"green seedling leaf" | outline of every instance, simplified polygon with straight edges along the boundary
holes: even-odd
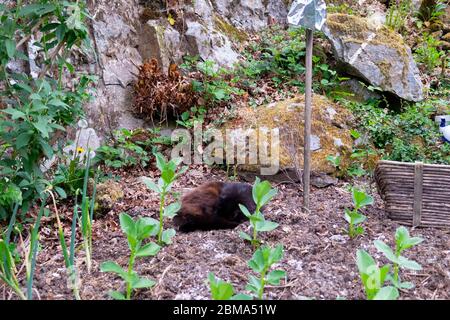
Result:
[[[241,231],[239,233],[239,237],[243,239],[248,241],[252,241],[252,237],[246,233]]]
[[[245,294],[238,294],[233,296],[229,299],[232,300],[253,300],[253,297]]]
[[[407,259],[406,257],[400,256],[398,259],[398,264],[400,267],[412,270],[416,270],[417,271],[422,270],[422,269],[421,265],[416,262],[412,260]]]
[[[151,242],[152,243],[149,243],[140,248],[136,254],[136,257],[142,257],[153,256],[157,254],[160,251],[161,247],[155,243]]]
[[[251,219],[252,215],[244,205],[240,204],[239,203],[239,207],[244,215],[248,218]]]
[[[166,166],[167,166],[166,161],[164,157],[161,153],[156,153],[155,155],[157,168],[162,172],[165,170]]]
[[[375,246],[378,250],[379,251],[384,254],[386,258],[390,260],[391,262],[398,263],[398,260],[395,254],[389,246],[382,241],[378,240],[375,240],[374,243]]]
[[[246,289],[255,293],[256,293],[257,295],[261,288],[261,283],[260,279],[252,275],[250,275],[248,284],[246,285]]]
[[[151,190],[159,194],[160,192],[161,194],[161,190],[158,185],[149,178],[147,177],[142,177],[142,180],[145,185]]]
[[[109,294],[113,299],[118,300],[126,300],[126,298],[121,292],[115,291],[110,291]]]
[[[142,240],[147,238],[151,236],[155,236],[158,232],[159,222],[156,220],[152,218],[146,217],[142,218],[139,218],[135,224],[136,231],[136,235],[139,240]]]
[[[283,245],[279,244],[274,249],[270,249],[269,264],[269,266],[280,261],[283,255]]]
[[[172,238],[175,236],[176,232],[175,230],[171,228],[171,229],[164,230],[162,234],[162,241],[166,244],[171,244],[172,242]]]
[[[365,206],[373,204],[373,198],[365,193],[364,191],[361,191],[355,188],[353,188],[352,191],[352,195],[354,203],[356,208],[359,209]]]
[[[398,289],[392,286],[385,286],[387,287],[382,287],[376,294],[373,299],[374,300],[396,300],[399,296],[399,294]]]
[[[14,41],[10,39],[6,39],[4,42],[6,49],[8,57],[11,59],[13,58],[16,51],[16,46],[15,41]]]
[[[234,292],[233,286],[230,284],[219,279],[216,279],[213,273],[209,273],[208,277],[210,286],[212,300],[228,300],[233,296]]]
[[[277,223],[265,220],[263,221],[257,221],[255,227],[256,225],[256,230],[259,232],[266,232],[271,231],[278,227],[280,225]]]
[[[124,279],[127,278],[127,272],[120,266],[115,262],[112,261],[108,261],[101,264],[100,269],[101,272],[111,272],[117,274],[122,278]]]
[[[164,213],[164,217],[171,218],[173,218],[181,208],[181,204],[178,202],[176,202],[171,204],[166,207],[165,206]]]
[[[266,279],[269,284],[275,285],[279,285],[280,281],[280,279],[284,278],[286,276],[286,272],[282,270],[273,270],[268,274]]]
[[[121,228],[124,233],[129,236],[136,238],[136,226],[134,221],[132,218],[132,217],[125,213],[121,213],[119,217],[120,223]]]
[[[409,290],[414,288],[415,287],[413,283],[411,282],[401,282],[399,286],[401,289],[405,289]]]
[[[149,288],[153,287],[156,283],[155,281],[145,278],[139,278],[131,284],[133,289],[138,289]]]
[[[423,240],[422,238],[418,237],[410,237],[408,230],[404,226],[397,228],[395,236],[396,243],[399,250],[401,252],[415,245],[419,244],[424,241]]]

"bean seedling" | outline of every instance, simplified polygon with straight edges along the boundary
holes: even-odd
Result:
[[[247,263],[253,271],[259,274],[259,278],[250,274],[248,285],[247,283],[246,289],[254,293],[258,299],[262,299],[266,283],[273,285],[279,285],[281,279],[285,277],[286,275],[285,271],[281,270],[274,270],[268,273],[268,272],[272,265],[280,261],[283,255],[283,247],[281,244],[273,248],[266,246],[261,247],[253,254],[252,259]]]
[[[393,276],[389,275],[388,278],[392,283],[392,284],[398,288],[405,289],[410,289],[414,287],[413,283],[407,282],[401,282],[399,275],[399,269],[404,268],[412,270],[421,270],[422,268],[420,264],[401,255],[403,251],[416,245],[422,242],[424,240],[419,237],[410,237],[408,230],[404,226],[397,228],[395,235],[395,240],[396,244],[395,249],[395,253],[387,244],[380,240],[375,240],[374,243],[375,247],[389,260],[394,264],[393,269]]]
[[[255,213],[251,214],[246,207],[240,204],[239,206],[244,215],[249,219],[253,230],[253,237],[244,232],[240,232],[239,236],[245,240],[250,241],[253,246],[257,246],[260,242],[257,237],[258,232],[266,232],[271,231],[278,227],[278,224],[274,222],[266,220],[265,219],[260,209],[271,200],[277,193],[277,189],[271,187],[270,183],[267,181],[262,181],[257,177],[252,189],[252,193],[253,199],[256,205]]]
[[[399,293],[396,287],[390,286],[383,286],[387,277],[391,265],[385,265],[380,268],[375,261],[366,251],[362,250],[358,250],[356,259],[357,265],[359,271],[360,277],[364,287],[367,299],[370,300],[393,300],[398,299]]]
[[[251,300],[252,297],[244,294],[240,294],[234,295],[234,289],[232,284],[226,282],[220,279],[216,278],[214,274],[210,272],[208,276],[209,286],[210,286],[211,298],[214,300]]]
[[[167,162],[161,154],[155,154],[157,167],[160,170],[161,174],[157,184],[145,176],[142,180],[146,185],[147,187],[160,195],[159,225],[158,236],[158,244],[162,245],[165,244],[169,244],[173,241],[171,239],[176,233],[174,229],[163,230],[163,221],[164,217],[169,218],[173,218],[182,205],[178,202],[173,203],[165,207],[166,197],[176,179],[187,170],[187,166],[182,167],[177,173],[177,168],[183,159],[179,158],[173,159]]]
[[[356,188],[352,188],[352,196],[354,205],[354,209],[352,211],[345,207],[345,214],[344,219],[349,223],[348,234],[351,238],[353,238],[364,233],[364,228],[359,225],[366,220],[366,216],[365,216],[358,211],[365,206],[373,204],[373,198],[365,193],[364,191],[361,191]]]
[[[141,257],[153,256],[158,253],[161,247],[153,242],[142,245],[143,241],[151,236],[155,236],[158,232],[158,221],[151,218],[140,218],[135,221],[130,216],[125,213],[120,213],[120,225],[122,230],[126,235],[128,240],[128,244],[131,252],[127,270],[125,270],[115,262],[109,261],[102,263],[100,270],[103,272],[111,272],[120,276],[126,283],[126,295],[123,294],[117,291],[110,292],[110,294],[114,299],[123,300],[129,300],[133,289],[150,288],[155,285],[155,281],[145,278],[141,278],[133,269],[136,258]]]

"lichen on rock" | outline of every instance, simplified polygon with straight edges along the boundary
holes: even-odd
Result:
[[[117,182],[111,179],[109,179],[102,183],[98,183],[96,187],[96,191],[95,210],[96,214],[103,214],[113,209],[114,205],[124,197],[124,194],[121,185]],[[90,189],[93,185],[93,178],[90,181]]]
[[[270,129],[279,128],[280,143],[272,150],[279,153],[280,170],[285,170],[303,166],[304,128],[304,95],[295,98],[255,108],[243,108],[239,110],[237,118],[225,124],[224,129],[257,129],[262,127]],[[349,157],[352,151],[353,140],[349,132],[353,117],[349,111],[341,106],[320,95],[314,95],[312,106],[312,133],[316,147],[312,152],[312,172],[331,174],[336,173],[336,169],[326,158],[330,155],[340,155],[342,159],[341,167],[345,168],[348,164]],[[259,161],[257,165],[240,165],[238,169],[252,172],[259,171],[262,165]],[[265,140],[258,136],[258,150]]]
[[[337,60],[346,67],[347,72],[363,79],[371,84],[394,94],[403,99],[411,101],[419,101],[423,99],[423,88],[418,69],[412,56],[410,48],[406,45],[401,35],[383,25],[374,26],[365,18],[339,13],[328,15],[326,24],[323,30],[333,47],[333,51]]]

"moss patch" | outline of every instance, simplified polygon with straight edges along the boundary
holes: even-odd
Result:
[[[297,158],[299,167],[303,165],[304,127],[304,95],[299,97],[256,108],[246,108],[239,110],[238,118],[225,125],[226,129],[240,128],[244,129],[265,127],[269,129],[279,128],[280,133],[280,145],[273,150],[279,153],[280,168],[290,168],[294,166],[295,157]],[[342,155],[342,168],[348,163],[353,141],[347,129],[352,116],[348,110],[332,102],[323,96],[313,95],[312,134],[320,138],[320,149],[312,152],[312,169],[316,172],[334,173],[335,169],[325,158],[329,155]],[[248,171],[257,171],[260,167],[247,165],[241,168]],[[341,146],[336,145],[336,140],[340,140]]]
[[[225,21],[217,15],[214,15],[214,22],[217,29],[230,38],[236,40],[240,42],[247,40],[248,36],[245,32],[238,29]]]

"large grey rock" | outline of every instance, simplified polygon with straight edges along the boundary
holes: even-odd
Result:
[[[344,14],[330,14],[323,30],[332,45],[336,59],[345,66],[347,72],[363,79],[372,85],[394,94],[403,99],[411,101],[419,101],[423,99],[423,88],[418,69],[412,56],[410,48],[405,44],[401,36],[382,25],[376,27],[366,19]]]
[[[98,0],[90,10],[93,17],[93,26],[94,42],[97,50],[98,60],[95,71],[99,77],[93,100],[86,107],[90,126],[96,129],[100,136],[110,135],[112,130],[119,128],[126,128],[130,129],[143,126],[143,121],[133,116],[130,111],[132,96],[131,84],[135,78],[134,74],[138,72],[136,65],[142,64],[142,58],[139,52],[139,38],[138,25],[140,10],[137,0],[119,1]]]
[[[271,0],[267,1],[261,0],[212,0],[213,5],[214,5],[221,17],[226,18],[233,26],[249,31],[257,31],[262,29],[267,26],[268,19],[273,19],[280,23],[286,23],[287,12],[286,3],[282,0]]]

